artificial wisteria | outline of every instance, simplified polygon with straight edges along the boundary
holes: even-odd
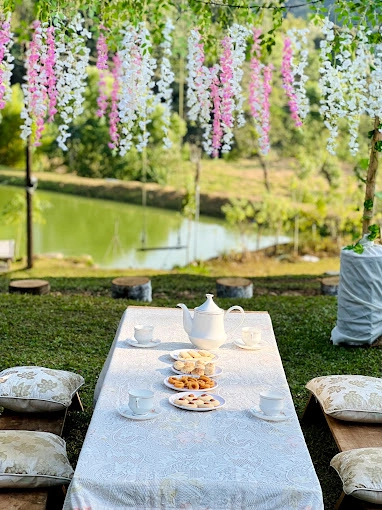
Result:
[[[107,45],[106,38],[102,31],[106,28],[101,24],[100,29],[101,31],[99,35],[96,47],[97,49],[97,59],[96,66],[99,71],[99,80],[98,84],[99,94],[97,99],[97,103],[98,107],[97,114],[98,117],[102,118],[105,114],[107,107],[106,79],[108,67],[108,49]]]
[[[270,103],[269,99],[272,88],[272,76],[273,66],[270,64],[266,66],[260,62],[260,39],[261,30],[254,27],[253,34],[252,57],[250,63],[251,72],[249,90],[249,103],[254,122],[255,128],[258,134],[259,147],[261,154],[266,155],[270,149],[269,135],[270,127]]]
[[[290,63],[293,80],[292,86],[293,84],[298,111],[298,115],[300,119],[305,119],[310,110],[309,98],[307,97],[306,84],[309,77],[305,74],[308,63],[307,33],[309,33],[309,29],[295,29],[288,30],[287,34],[292,46],[292,57]]]
[[[0,109],[3,109],[11,96],[11,85],[10,87],[13,65],[12,63],[14,59],[10,51],[13,44],[13,34],[11,33],[10,20],[10,16],[8,18],[0,22]]]
[[[368,114],[372,117],[377,117],[382,120],[382,44],[378,44],[375,48],[374,61],[373,67],[371,71],[369,89],[369,100],[366,106],[366,110]],[[380,130],[382,133],[382,126]]]
[[[291,40],[289,37],[285,37],[284,41],[283,50],[283,57],[281,69],[282,76],[283,82],[283,87],[288,98],[288,102],[291,116],[295,123],[295,127],[301,127],[302,123],[299,114],[298,102],[294,86],[294,81],[292,69],[292,59],[293,53]]]
[[[109,116],[109,131],[111,142],[108,143],[110,149],[116,149],[118,146],[120,137],[118,131],[118,125],[120,120],[118,110],[118,101],[120,89],[121,63],[118,53],[113,56],[113,62],[114,66],[112,71],[112,75],[113,81],[111,95],[111,104]]]
[[[171,118],[172,92],[173,91],[171,86],[175,77],[171,67],[170,59],[172,44],[172,32],[174,28],[172,21],[168,19],[162,33],[163,40],[160,46],[162,48],[163,54],[160,69],[160,78],[157,83],[158,93],[158,100],[163,102],[161,103],[163,110],[162,120],[163,124],[162,127],[164,134],[163,143],[166,148],[171,148],[172,143],[168,135]]]

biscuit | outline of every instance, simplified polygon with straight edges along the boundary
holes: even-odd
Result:
[[[203,350],[199,350],[198,352],[201,356],[209,358],[214,358],[215,356],[215,355],[207,351]]]
[[[174,365],[173,365],[176,370],[180,370],[184,367],[185,363],[181,361],[180,362],[179,360],[175,362]]]
[[[187,402],[188,404],[188,400],[182,397],[181,398],[174,400],[174,403],[178,405],[183,405]]]
[[[210,403],[213,404],[214,407],[216,407],[220,405],[220,402],[218,400],[214,399],[210,400]]]
[[[187,351],[181,351],[178,356],[178,358],[187,359],[185,360],[189,359],[193,359],[192,358]]]
[[[201,395],[198,398],[204,401],[204,402],[208,402],[212,400],[213,400],[213,396],[212,398],[211,395],[205,393]]]
[[[194,368],[191,373],[193,375],[198,375],[196,376],[204,375],[204,369],[202,368]]]
[[[214,408],[214,405],[210,402],[203,401],[201,404],[198,404],[198,408]]]
[[[213,375],[215,372],[215,364],[210,362],[205,365],[204,371],[205,375]]]
[[[197,404],[193,402],[187,401],[184,402],[186,403],[180,404],[184,407],[193,408],[197,408]]]

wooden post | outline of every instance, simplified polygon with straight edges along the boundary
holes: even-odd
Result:
[[[375,117],[373,135],[371,139],[371,146],[368,170],[367,173],[364,205],[363,220],[363,224],[362,228],[363,234],[369,233],[367,228],[371,225],[372,217],[373,219],[376,178],[378,166],[378,152],[376,148],[376,143],[382,141],[382,134],[378,129],[380,125],[381,121],[379,117]],[[371,207],[368,205],[371,203]]]
[[[27,268],[29,269],[33,267],[33,233],[32,210],[32,197],[33,185],[31,179],[31,165],[32,167],[31,156],[30,139],[28,136],[26,146],[26,211],[26,231],[27,253]]]

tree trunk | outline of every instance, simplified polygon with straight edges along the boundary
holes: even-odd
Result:
[[[363,224],[362,228],[363,234],[368,234],[368,228],[371,224],[374,208],[374,200],[376,181],[376,177],[378,166],[378,151],[376,148],[376,144],[378,141],[382,141],[382,133],[377,129],[381,122],[379,117],[375,117],[373,135],[371,141],[371,146],[369,164],[367,174],[364,206],[363,219]],[[367,204],[373,204],[370,206]]]

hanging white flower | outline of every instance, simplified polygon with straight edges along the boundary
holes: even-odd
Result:
[[[14,58],[11,53],[11,49],[14,43],[13,34],[10,30],[11,15],[9,14],[5,20],[0,25],[0,109],[4,108],[6,103],[11,99],[12,92],[11,85],[11,77],[14,66],[13,62]]]
[[[61,123],[58,128],[59,132],[57,139],[59,147],[63,150],[67,150],[66,141],[70,136],[68,130],[70,125],[75,118],[83,112],[84,95],[86,87],[87,74],[86,70],[89,62],[90,49],[86,47],[86,39],[90,38],[91,34],[83,25],[84,21],[80,14],[77,14],[70,22],[65,25],[62,21],[60,25],[60,30],[56,39],[56,72],[57,80],[56,84],[57,94],[57,109],[61,119]],[[67,33],[64,32],[66,27]]]
[[[372,117],[378,117],[382,120],[382,44],[378,44],[375,48],[374,60],[370,77],[369,86],[369,101],[366,106],[366,110],[368,114]]]
[[[163,40],[160,46],[163,51],[163,55],[160,68],[160,78],[157,83],[158,91],[158,100],[162,101],[163,113],[162,117],[164,136],[163,141],[165,148],[171,148],[172,143],[168,136],[169,127],[170,127],[172,100],[172,93],[173,91],[171,85],[174,80],[174,74],[172,70],[170,61],[172,42],[172,38],[171,34],[174,29],[174,25],[169,18],[166,22],[163,32]]]

